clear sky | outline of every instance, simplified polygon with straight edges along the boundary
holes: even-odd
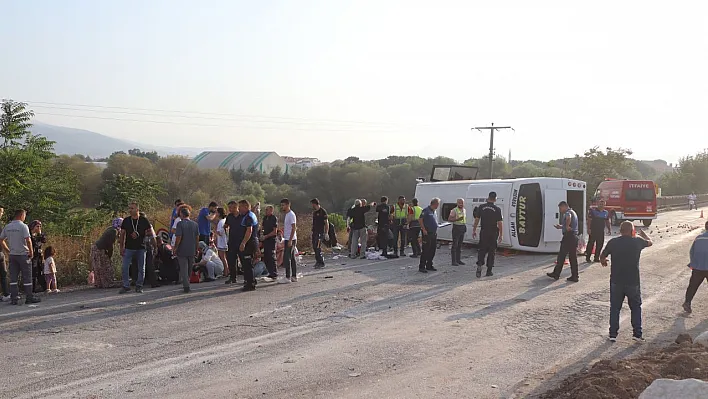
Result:
[[[85,129],[152,145],[276,151],[283,155],[312,156],[328,160],[354,155],[365,159],[395,154],[444,155],[459,159],[482,156],[489,150],[488,134],[469,130],[472,126],[510,125],[516,130],[499,133],[495,145],[499,154],[517,159],[547,159],[571,156],[595,145],[631,148],[639,159],[665,159],[671,162],[708,147],[704,123],[708,101],[708,31],[706,2],[610,1],[432,1],[390,0],[312,1],[52,0],[4,1],[0,17],[0,97],[30,102],[41,122]],[[56,103],[125,108],[91,108]]]

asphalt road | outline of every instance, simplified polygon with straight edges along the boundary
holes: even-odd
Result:
[[[259,283],[257,292],[241,293],[221,281],[193,285],[193,292],[185,296],[177,286],[162,287],[139,294],[118,295],[116,290],[91,289],[50,295],[38,307],[0,305],[0,350],[5,360],[0,379],[0,398],[291,398],[490,398],[531,397],[549,388],[561,378],[603,357],[624,356],[672,341],[679,332],[697,333],[708,329],[708,309],[701,305],[708,297],[704,289],[695,298],[693,316],[685,317],[680,308],[690,272],[686,267],[689,245],[705,221],[696,211],[677,211],[663,214],[648,231],[656,244],[644,252],[641,263],[646,344],[634,344],[625,307],[619,341],[611,345],[606,339],[609,311],[609,270],[597,264],[581,264],[580,283],[566,283],[567,266],[559,282],[546,277],[555,257],[548,255],[499,256],[494,277],[475,279],[471,258],[465,266],[449,267],[449,251],[443,246],[436,258],[437,273],[419,274],[414,259],[376,261],[333,259],[324,271],[303,267],[304,279],[289,285]],[[467,248],[462,257],[474,256],[476,250]]]

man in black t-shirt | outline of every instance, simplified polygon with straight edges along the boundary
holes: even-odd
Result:
[[[137,293],[141,293],[145,275],[146,250],[145,243],[145,238],[153,236],[152,228],[148,220],[139,214],[139,205],[135,202],[131,202],[129,206],[130,217],[124,219],[121,226],[120,239],[120,252],[123,259],[122,266],[122,287],[119,293],[126,293],[130,291],[130,282],[129,278],[130,266],[134,257],[137,260],[138,276],[135,289]]]
[[[263,219],[262,224],[263,239],[264,261],[267,269],[269,273],[268,277],[274,279],[278,278],[276,260],[276,242],[278,219],[274,214],[274,210],[273,206],[266,206],[266,214]]]
[[[328,234],[329,224],[327,211],[321,207],[319,200],[316,198],[312,198],[311,203],[313,209],[312,234],[312,246],[315,252],[316,262],[313,268],[324,268],[325,266],[324,259],[322,255],[322,242]]]
[[[381,255],[388,258],[388,249],[390,238],[390,208],[388,204],[388,197],[382,195],[381,199],[381,203],[375,208],[378,215],[377,232],[377,239],[379,247],[382,251]]]
[[[353,233],[350,248],[350,257],[356,258],[358,244],[361,245],[360,259],[366,259],[366,255],[365,255],[367,243],[368,235],[366,224],[365,214],[370,211],[372,206],[376,206],[375,202],[370,205],[363,205],[362,199],[355,202],[355,207],[351,209],[351,219],[349,227]]]
[[[224,227],[229,232],[227,256],[227,260],[229,271],[229,277],[224,284],[231,284],[237,282],[237,276],[243,274],[238,262],[238,247],[240,244],[236,236],[236,226],[240,225],[240,218],[237,201],[231,201],[227,204],[229,212],[225,220]],[[234,227],[233,231],[230,227]]]
[[[631,323],[633,330],[633,340],[638,341],[643,341],[641,307],[641,297],[639,263],[642,250],[652,245],[652,241],[641,229],[636,232],[641,237],[632,237],[634,229],[633,222],[625,221],[620,225],[620,232],[621,236],[611,239],[603,251],[600,259],[603,266],[608,266],[607,256],[611,256],[610,297],[610,319],[609,340],[615,342],[618,334],[620,325],[620,314],[625,296],[631,311]]]
[[[487,269],[485,276],[493,276],[492,269],[494,266],[497,244],[502,242],[503,238],[503,218],[501,209],[495,205],[497,197],[496,192],[490,192],[486,203],[479,206],[472,212],[475,219],[473,229],[473,238],[477,237],[477,227],[481,224],[476,275],[477,279],[481,277],[482,266],[485,264],[485,256]]]

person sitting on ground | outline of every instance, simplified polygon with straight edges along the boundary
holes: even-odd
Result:
[[[215,281],[217,277],[222,275],[224,271],[224,267],[223,263],[215,251],[204,242],[199,242],[198,247],[201,254],[202,254],[200,262],[196,263],[194,268],[203,273],[205,277],[205,281]]]

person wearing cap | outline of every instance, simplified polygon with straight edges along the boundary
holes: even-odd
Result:
[[[195,268],[200,268],[198,269],[205,274],[205,281],[215,281],[217,277],[225,272],[223,263],[216,252],[204,242],[200,241],[198,245],[198,249],[202,256],[200,261],[195,264]]]
[[[123,220],[121,217],[113,219],[111,226],[107,228],[97,241],[93,244],[90,253],[92,270],[94,273],[94,285],[98,288],[111,288],[115,287],[115,270],[111,260],[114,248]]]
[[[547,276],[557,280],[559,279],[566,257],[570,260],[571,276],[566,280],[570,282],[578,282],[579,278],[577,253],[578,237],[578,217],[574,210],[570,208],[566,201],[559,202],[559,211],[561,215],[560,220],[560,224],[555,225],[556,228],[562,230],[562,239],[559,253],[557,258],[556,265],[553,272],[547,274]]]
[[[46,236],[42,231],[42,222],[39,220],[33,220],[29,225],[30,234],[34,250],[34,256],[32,259],[33,281],[33,292],[45,292],[47,288],[46,281],[44,275],[44,252],[42,249],[42,245],[47,242]]]
[[[437,237],[438,221],[436,211],[440,204],[440,198],[435,197],[431,200],[430,205],[423,210],[420,217],[419,222],[423,236],[422,241],[422,252],[419,264],[419,272],[424,273],[428,273],[428,271],[437,271],[437,269],[433,267],[433,261],[437,247]]]
[[[475,219],[473,227],[473,239],[477,237],[477,228],[481,223],[476,274],[477,279],[481,277],[482,268],[485,264],[485,256],[487,269],[486,276],[493,276],[492,270],[494,266],[497,245],[503,241],[503,217],[501,209],[495,205],[497,198],[496,192],[490,192],[486,203],[481,205],[474,210],[473,215]]]

